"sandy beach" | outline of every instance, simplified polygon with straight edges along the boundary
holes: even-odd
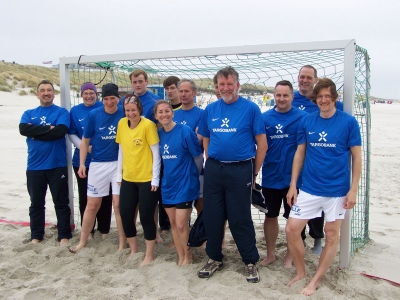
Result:
[[[18,222],[29,222],[28,210],[30,202],[26,187],[26,169],[27,149],[25,138],[19,134],[18,125],[22,114],[25,110],[39,105],[39,100],[32,96],[19,96],[14,93],[0,92],[0,110],[1,114],[0,131],[3,141],[0,145],[0,220],[0,271],[0,299],[178,299],[305,299],[299,292],[306,283],[304,279],[288,288],[286,284],[294,275],[295,269],[284,269],[282,265],[286,247],[286,239],[284,233],[284,219],[280,220],[281,226],[277,244],[278,261],[267,267],[259,267],[261,281],[255,285],[247,283],[243,274],[243,264],[231,235],[227,233],[227,247],[224,251],[226,263],[224,269],[208,279],[199,279],[196,274],[206,260],[205,250],[198,248],[194,249],[194,264],[182,267],[176,266],[177,256],[175,251],[167,248],[171,238],[170,234],[163,235],[164,243],[156,245],[156,260],[149,265],[138,269],[145,250],[143,232],[139,226],[139,253],[128,259],[129,250],[117,252],[118,238],[115,222],[105,240],[97,233],[84,249],[75,254],[70,253],[66,246],[58,246],[56,228],[50,224],[46,229],[44,242],[34,245],[29,243],[29,226],[14,224]],[[361,271],[400,283],[400,261],[398,257],[400,250],[400,200],[396,199],[400,191],[398,180],[400,173],[400,123],[396,123],[400,115],[400,105],[377,104],[371,105],[372,125],[371,162],[370,234],[371,242],[352,258],[350,268],[343,270],[338,270],[338,255],[312,299],[400,299],[400,287],[383,280],[374,280],[361,275]],[[311,250],[312,239],[308,237],[306,253],[307,281],[317,268],[318,258]],[[265,256],[265,243],[261,224],[257,224],[257,244],[261,257]],[[55,223],[56,219],[51,196],[47,196],[46,222]],[[76,245],[79,239],[80,227],[74,230],[70,245]],[[59,95],[54,102],[59,104]]]

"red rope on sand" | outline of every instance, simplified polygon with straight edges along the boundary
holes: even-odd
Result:
[[[24,221],[12,221],[4,219],[0,219],[0,223],[4,223],[16,225],[25,226],[30,226],[30,222]],[[49,222],[47,222],[46,221],[45,226],[49,226],[53,224]]]
[[[360,272],[361,275],[368,277],[372,279],[377,279],[384,280],[396,286],[400,287],[400,283],[384,278],[380,277],[365,273],[366,272]]]

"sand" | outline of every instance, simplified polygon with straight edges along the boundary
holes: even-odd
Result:
[[[298,282],[289,288],[284,285],[294,276],[295,269],[283,269],[282,263],[286,245],[282,221],[277,246],[278,261],[267,267],[260,267],[261,281],[257,284],[247,284],[243,275],[243,264],[230,234],[227,235],[227,248],[224,252],[226,257],[224,269],[209,279],[199,279],[196,274],[206,260],[204,249],[194,249],[194,264],[178,268],[176,251],[166,248],[172,237],[168,234],[163,236],[164,242],[156,246],[156,260],[148,266],[138,268],[144,254],[143,230],[139,229],[139,253],[128,259],[129,250],[116,252],[118,236],[114,223],[110,234],[103,240],[96,234],[94,240],[90,241],[85,249],[74,255],[69,252],[66,246],[58,246],[56,229],[51,225],[46,228],[45,238],[42,243],[35,245],[29,243],[29,227],[12,224],[0,223],[0,299],[200,299],[302,299],[306,297],[299,294],[306,281]],[[400,191],[398,180],[400,173],[400,140],[398,120],[400,105],[375,104],[371,106],[372,116],[371,195],[370,218],[371,242],[352,258],[350,268],[343,270],[338,270],[338,256],[324,278],[318,291],[313,295],[312,299],[400,299],[400,288],[382,280],[374,280],[361,276],[359,272],[365,272],[400,282],[400,261],[397,256],[400,251],[400,226],[399,210],[400,202],[397,198]],[[38,105],[39,101],[34,96],[19,96],[15,94],[0,92],[0,110],[1,114],[0,133],[2,140],[0,147],[0,219],[12,221],[29,221],[28,210],[30,201],[26,189],[26,147],[25,138],[19,135],[18,126],[23,111]],[[308,278],[317,269],[318,257],[311,252],[312,239],[307,238],[306,263]],[[261,256],[265,256],[265,244],[261,225],[256,225],[257,243]],[[56,223],[51,197],[47,196],[46,221]],[[69,244],[76,245],[79,237],[79,226]]]

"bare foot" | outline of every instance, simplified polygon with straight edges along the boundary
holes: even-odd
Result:
[[[306,296],[310,296],[315,293],[315,292],[318,288],[318,285],[316,284],[314,284],[310,282],[300,293]]]
[[[41,242],[41,240],[36,239],[32,239],[30,243],[35,244],[37,244]]]
[[[284,268],[291,268],[293,265],[293,260],[289,252],[287,251],[285,256],[284,263]]]
[[[104,240],[107,236],[107,234],[105,233],[102,234],[102,239]]]
[[[191,258],[189,259],[185,259],[181,266],[189,265],[193,263],[193,259]]]
[[[81,249],[85,247],[85,244],[83,244],[79,243],[75,248],[69,247],[69,251],[72,253],[76,253]]]
[[[63,246],[68,244],[69,243],[69,239],[63,238],[65,239],[61,239],[59,243],[60,246]]]
[[[304,274],[300,274],[302,275],[297,274],[287,285],[288,286],[290,286],[294,283],[306,277],[306,275]]]
[[[120,251],[128,248],[127,244],[125,243],[121,244],[120,243],[118,250],[116,251]]]
[[[134,254],[138,253],[138,249],[131,249],[131,250],[130,254],[128,258],[132,257]]]
[[[275,255],[274,255],[271,257],[270,258],[267,254],[267,257],[263,260],[260,262],[261,267],[262,266],[266,266],[270,264],[271,264],[277,260]]]
[[[92,240],[93,238],[93,233],[90,233],[88,236],[87,240]]]
[[[153,257],[145,257],[144,259],[139,266],[140,267],[144,266],[152,262],[154,259]]]
[[[168,244],[167,248],[174,249],[175,247],[174,241],[173,241],[169,244]]]

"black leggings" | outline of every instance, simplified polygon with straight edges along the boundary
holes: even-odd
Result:
[[[135,237],[137,234],[136,226],[134,219],[137,206],[139,203],[139,209],[140,221],[142,225],[144,233],[144,238],[147,240],[155,240],[156,236],[156,231],[157,229],[154,220],[155,209],[158,201],[158,194],[151,191],[151,182],[129,182],[122,179],[120,193],[120,213],[125,234],[127,238]]]
[[[110,227],[112,215],[112,196],[111,187],[110,185],[109,195],[103,197],[101,205],[99,210],[96,215],[97,223],[97,229],[103,234],[108,234],[110,230]],[[73,168],[76,178],[78,187],[79,201],[79,207],[81,218],[81,226],[82,224],[83,216],[86,208],[87,202],[87,178],[80,178],[77,173],[80,168],[73,166]],[[92,231],[93,234],[95,230],[96,220],[95,220]],[[87,167],[86,171],[87,175],[89,170]]]

